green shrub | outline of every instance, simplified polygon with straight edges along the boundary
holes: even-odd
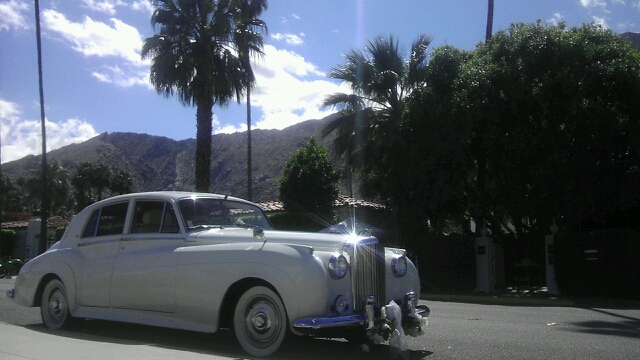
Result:
[[[0,240],[0,257],[8,256],[12,256],[14,251],[17,246],[18,241],[18,237],[15,230],[7,229],[1,229]]]

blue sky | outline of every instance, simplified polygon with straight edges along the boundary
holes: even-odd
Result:
[[[148,82],[149,62],[140,60],[139,53],[143,39],[153,35],[150,19],[153,8],[148,0],[40,0],[43,55],[44,92],[48,151],[73,143],[82,142],[103,132],[132,132],[163,136],[178,140],[195,137],[195,108],[183,107],[176,98],[159,96]],[[485,39],[487,0],[286,0],[270,0],[268,10],[262,15],[270,30],[265,36],[265,58],[254,63],[259,89],[252,97],[252,128],[281,129],[302,121],[323,118],[333,110],[321,107],[322,100],[329,94],[343,90],[338,83],[327,78],[325,73],[342,62],[342,54],[353,48],[362,48],[366,42],[377,36],[394,35],[408,52],[411,42],[421,34],[433,36],[432,48],[446,44],[469,50]],[[37,68],[34,0],[0,0],[0,107],[1,159],[3,163],[41,152],[40,115]],[[552,25],[564,20],[571,27],[593,22],[619,33],[640,31],[640,0],[495,0],[494,32],[508,27],[511,23],[544,21]],[[214,107],[214,131],[228,133],[246,130],[245,105],[233,102],[226,108]]]

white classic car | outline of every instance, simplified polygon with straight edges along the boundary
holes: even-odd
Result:
[[[257,205],[240,199],[213,194],[178,192],[151,192],[116,196],[88,206],[73,218],[61,240],[44,253],[25,264],[7,295],[20,305],[40,308],[43,322],[48,328],[59,329],[76,319],[104,319],[212,333],[221,328],[233,328],[241,347],[253,356],[266,356],[276,351],[287,334],[363,339],[385,340],[401,331],[414,336],[421,334],[429,312],[427,306],[417,306],[420,283],[416,268],[401,249],[383,247],[374,237],[281,231],[273,230],[267,217]],[[387,315],[390,304],[403,313],[400,319]]]

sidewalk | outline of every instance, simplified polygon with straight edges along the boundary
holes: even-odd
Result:
[[[429,301],[440,301],[461,302],[494,305],[510,305],[533,306],[560,307],[621,308],[640,309],[640,301],[623,299],[589,298],[566,296],[560,295],[556,296],[548,294],[546,288],[525,288],[524,289],[510,288],[490,294],[478,293],[459,293],[455,294],[447,293],[422,293],[419,299]]]
[[[169,360],[178,359],[204,359],[213,360],[230,359],[233,357],[222,357],[209,354],[202,354],[189,350],[173,349],[133,340],[127,341],[115,341],[92,335],[80,336],[76,333],[67,336],[65,331],[50,332],[41,327],[23,327],[0,322],[0,359],[7,360],[22,360],[26,359],[45,360],[103,359],[107,360],[118,359],[151,359],[158,360],[165,359]]]

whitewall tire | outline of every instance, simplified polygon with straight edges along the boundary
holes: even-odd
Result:
[[[260,357],[268,356],[273,353],[279,348],[283,341],[287,332],[287,317],[285,308],[279,296],[269,288],[261,286],[256,286],[246,291],[240,298],[236,306],[234,313],[234,329],[237,339],[244,350],[253,356]]]

